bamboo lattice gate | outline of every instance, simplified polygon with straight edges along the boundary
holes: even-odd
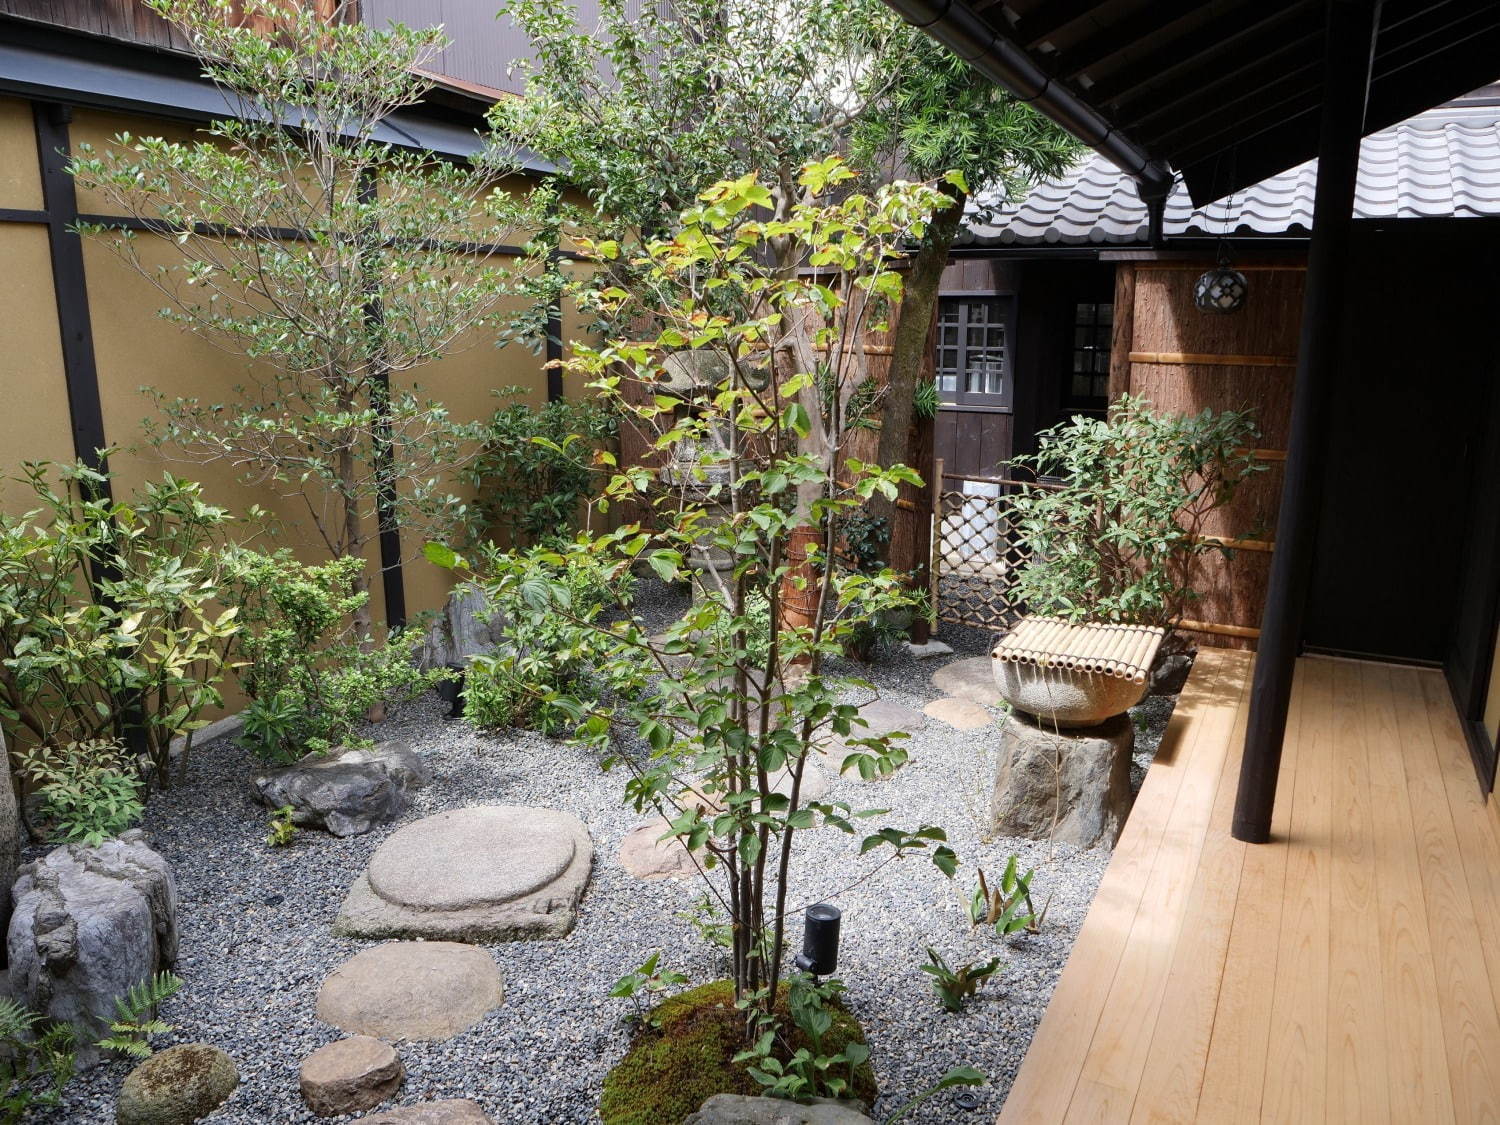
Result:
[[[1010,628],[1026,611],[1016,588],[1016,578],[1028,557],[1010,508],[1016,496],[1024,490],[1054,486],[990,476],[965,476],[944,474],[942,460],[936,462],[933,478],[935,482],[930,595],[936,621],[1000,631]]]

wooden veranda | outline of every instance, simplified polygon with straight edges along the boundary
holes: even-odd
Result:
[[[1201,653],[1040,1027],[1004,1106],[1000,1122],[1468,1122],[1500,1118],[1500,818],[1481,794],[1442,674],[1434,670],[1312,657],[1298,661],[1278,803],[1269,844],[1248,846],[1229,835],[1254,657],[1248,653],[1206,649]]]

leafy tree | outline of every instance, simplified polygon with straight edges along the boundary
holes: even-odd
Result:
[[[724,5],[718,0],[627,7],[626,0],[604,0],[597,29],[580,28],[568,0],[509,0],[504,10],[530,37],[534,58],[518,65],[526,75],[525,98],[502,101],[492,119],[503,142],[528,147],[565,168],[566,179],[588,202],[568,214],[620,241],[663,235],[709,183],[756,172],[770,193],[766,206],[779,219],[810,197],[796,177],[805,161],[843,150],[864,170],[864,189],[900,176],[934,180],[951,170],[961,174],[941,184],[947,198],[924,231],[905,280],[903,303],[893,325],[893,348],[877,462],[893,466],[907,457],[905,444],[943,268],[968,203],[968,186],[1015,195],[1027,182],[1061,171],[1080,150],[1075,140],[1025,104],[979,76],[921,32],[901,22],[881,0],[815,0],[789,5]],[[784,272],[798,268],[796,240],[777,238],[761,249]],[[621,254],[607,269],[603,284],[624,283],[632,258]],[[874,512],[889,517],[895,504],[877,497]]]
[[[493,189],[502,169],[447,161],[384,142],[381,125],[394,111],[419,101],[432,84],[421,72],[443,43],[440,29],[374,28],[347,18],[350,5],[299,5],[270,0],[147,0],[153,10],[177,25],[234,112],[188,143],[120,134],[106,152],[82,147],[70,167],[79,181],[165,239],[176,255],[166,266],[152,266],[134,230],[94,230],[167,297],[162,316],[246,358],[246,379],[228,400],[157,397],[163,417],[151,437],[188,461],[225,463],[301,502],[327,551],[335,558],[358,557],[377,534],[377,499],[420,534],[445,528],[462,506],[451,490],[453,470],[466,458],[466,445],[441,404],[421,399],[407,373],[456,349],[491,315],[507,281],[484,247],[505,242],[513,215]],[[364,602],[355,612],[356,631],[367,637],[372,619]],[[355,587],[369,588],[362,571]]]
[[[792,897],[790,857],[799,832],[830,829],[863,836],[859,852],[925,853],[950,876],[957,863],[939,827],[857,829],[861,820],[883,812],[805,799],[802,783],[820,745],[837,737],[852,749],[842,767],[871,777],[891,773],[906,760],[895,736],[865,734],[857,707],[842,700],[854,682],[830,675],[824,665],[862,621],[912,602],[895,573],[838,566],[833,553],[841,518],[916,474],[851,461],[840,470],[836,442],[842,405],[860,369],[851,346],[900,296],[900,276],[891,263],[944,197],[929,185],[900,184],[838,199],[853,175],[835,158],[805,166],[796,182],[813,202],[796,205],[785,219],[750,220],[773,190],[750,176],[713,185],[698,204],[636,254],[634,289],[612,288],[593,295],[607,320],[629,325],[640,308],[654,310],[660,329],[653,336],[576,345],[568,364],[626,416],[655,434],[658,449],[690,458],[664,485],[644,465],[623,465],[610,482],[601,506],[627,499],[654,505],[655,531],[631,524],[536,553],[492,555],[484,582],[493,603],[516,599],[555,622],[587,633],[607,699],[551,687],[542,698],[588,739],[608,747],[614,734],[632,734],[640,747],[610,751],[609,760],[628,767],[627,795],[639,810],[656,809],[690,853],[729,922],[733,985],[745,1012],[746,1043],[759,1042],[774,1019],[788,920],[803,896]],[[668,581],[686,577],[692,555],[707,549],[734,561],[684,617],[659,634],[623,599],[607,617],[576,601],[562,576],[583,566],[620,576],[641,565]],[[718,374],[688,413],[658,394],[668,356],[688,350]],[[769,260],[768,243],[790,239],[816,272],[785,275]],[[782,613],[784,600],[813,593],[806,618]],[[810,485],[816,498],[805,513],[789,498]],[[585,242],[584,249],[610,261],[620,247]],[[804,560],[793,550],[809,527],[816,535]],[[433,561],[459,565],[451,549],[432,546]]]

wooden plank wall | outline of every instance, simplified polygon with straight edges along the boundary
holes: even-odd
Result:
[[[1246,482],[1230,505],[1215,515],[1204,533],[1251,543],[1230,556],[1205,555],[1194,584],[1202,596],[1190,609],[1188,617],[1213,627],[1199,639],[1220,646],[1253,647],[1263,609],[1288,431],[1291,394],[1300,329],[1304,265],[1296,260],[1238,265],[1250,281],[1246,305],[1237,313],[1222,315],[1200,312],[1193,303],[1193,283],[1213,261],[1196,261],[1147,261],[1121,266],[1131,274],[1116,290],[1131,297],[1129,324],[1118,333],[1111,389],[1146,398],[1158,408],[1192,414],[1204,410],[1254,409],[1261,432],[1257,444],[1265,470]],[[1119,356],[1120,344],[1129,339],[1128,354]]]

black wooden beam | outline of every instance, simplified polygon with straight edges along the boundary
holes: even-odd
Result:
[[[1251,692],[1249,717],[1232,826],[1233,837],[1252,844],[1268,842],[1296,664],[1301,644],[1326,468],[1338,343],[1347,286],[1348,249],[1360,149],[1381,0],[1328,0],[1325,83],[1319,129],[1319,168],[1287,456],[1271,572]]]
[[[562,364],[563,355],[561,293],[560,276],[558,290],[549,303],[545,326],[545,349],[546,393],[548,403],[564,398],[564,390]],[[554,246],[549,253],[549,268],[555,274],[560,273],[562,262],[567,256],[560,246]],[[556,228],[554,236],[560,238],[559,215],[559,206],[555,197],[549,205],[549,224]]]
[[[395,470],[391,436],[389,368],[383,351],[371,356],[372,386],[370,395],[374,410],[374,455],[376,479],[376,505],[380,562],[385,618],[388,629],[404,627],[407,617],[401,537],[397,507]],[[383,304],[377,290],[372,290],[363,309],[366,324],[377,328],[384,324]],[[377,198],[378,184],[372,173],[362,178],[359,184],[360,203],[372,202]]]
[[[103,451],[108,447],[103,420],[81,238],[74,228],[78,217],[75,183],[67,170],[70,146],[70,107],[55,103],[33,102],[33,113],[47,232],[75,458],[101,473],[109,470]],[[104,496],[111,495],[107,480],[101,487]]]
[[[1015,25],[1014,32],[1016,40],[1028,49],[1034,49],[1065,27],[1098,7],[1098,0],[1049,0],[1047,4],[1040,5],[1035,13],[1020,18]]]

